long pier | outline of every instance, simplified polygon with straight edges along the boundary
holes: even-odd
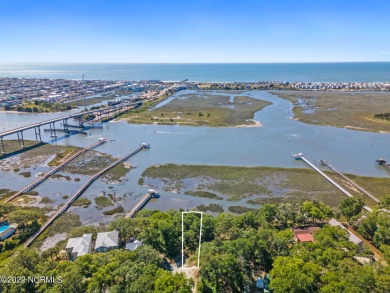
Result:
[[[5,200],[4,202],[8,203],[17,197],[25,193],[30,191],[43,182],[50,176],[54,174],[63,167],[65,166],[85,152],[89,150],[91,150],[105,143],[107,141],[105,140],[99,140],[98,142],[86,148],[84,148],[76,153],[59,165],[53,169],[46,173],[41,177],[35,181],[25,187],[10,197]]]
[[[153,190],[149,190],[146,194],[144,194],[135,206],[126,214],[125,218],[133,218],[138,211],[153,197],[158,197],[158,192],[157,192]]]
[[[338,171],[326,161],[325,160],[321,160],[320,163],[325,166],[329,168],[330,170],[334,172],[340,176],[348,182],[355,187],[364,194],[371,198],[373,200],[378,203],[381,201],[378,199],[366,190],[353,181],[349,178],[340,172]]]
[[[88,111],[80,112],[73,114],[36,123],[3,132],[0,133],[0,145],[1,149],[0,151],[3,155],[6,154],[6,150],[3,138],[10,135],[16,134],[18,139],[19,146],[24,149],[24,138],[23,133],[28,130],[34,129],[36,141],[42,141],[41,132],[41,127],[45,125],[49,125],[49,130],[52,137],[56,137],[57,128],[54,123],[62,121],[63,130],[67,130],[71,127],[75,127],[74,125],[70,125],[68,122],[69,119],[80,119],[85,115],[96,115],[95,121],[97,122],[98,120],[102,121],[111,117],[116,116],[129,110],[136,108],[140,106],[140,101],[135,103],[126,103],[114,106],[97,109]],[[84,122],[80,120],[80,127],[84,128],[83,124]]]
[[[54,220],[67,210],[70,206],[80,195],[84,193],[87,188],[97,179],[102,175],[119,164],[125,161],[139,152],[144,149],[148,149],[150,145],[143,143],[140,147],[133,151],[129,153],[109,166],[105,168],[96,174],[87,181],[73,196],[68,199],[66,203],[41,226],[39,230],[30,237],[24,244],[25,247],[28,247]]]
[[[292,155],[294,156],[296,160],[302,160],[314,170],[316,171],[332,184],[338,189],[342,192],[349,197],[354,197],[353,195],[341,186],[331,178],[313,164],[308,160],[306,159],[302,153],[297,153],[299,154]],[[364,210],[365,209],[368,211],[373,212],[373,210],[369,207],[368,206],[364,206]]]

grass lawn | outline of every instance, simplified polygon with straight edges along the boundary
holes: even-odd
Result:
[[[353,93],[349,92],[314,92],[292,91],[290,92],[273,92],[271,93],[292,102],[294,106],[293,111],[295,118],[306,123],[320,125],[324,125],[368,131],[381,132],[390,132],[390,121],[373,117],[377,114],[390,113],[390,93],[381,93],[369,92],[365,93],[357,92]]]
[[[129,123],[142,123],[173,124],[198,126],[202,125],[213,126],[241,126],[256,125],[253,121],[254,113],[271,104],[270,102],[260,100],[240,95],[235,96],[234,101],[230,101],[229,95],[220,95],[204,92],[198,92],[194,94],[184,94],[174,99],[167,104],[157,109],[153,110],[143,111],[139,113],[129,113],[126,118]]]

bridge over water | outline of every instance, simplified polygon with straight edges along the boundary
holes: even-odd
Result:
[[[134,103],[126,103],[118,105],[87,111],[80,112],[73,114],[40,122],[28,125],[0,133],[0,144],[1,152],[4,156],[6,153],[6,149],[4,141],[4,137],[16,134],[18,139],[18,143],[21,148],[25,148],[24,142],[24,138],[23,134],[25,131],[34,130],[35,136],[36,141],[42,141],[41,132],[41,127],[49,125],[49,130],[52,137],[57,137],[57,129],[55,123],[60,122],[62,123],[62,127],[61,131],[68,133],[72,131],[68,128],[84,128],[85,121],[81,118],[86,115],[92,115],[96,116],[92,123],[100,122],[114,117],[120,114],[128,111],[138,107],[143,103],[139,102]],[[72,125],[68,123],[68,119],[79,119],[79,125]]]

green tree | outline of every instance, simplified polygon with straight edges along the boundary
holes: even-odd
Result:
[[[332,293],[341,292],[354,293],[373,292],[374,287],[375,283],[374,272],[370,266],[362,266],[350,259],[343,259],[340,263],[336,270],[328,270],[326,274],[320,279],[324,285],[319,292],[324,293]]]
[[[241,234],[242,231],[240,231],[238,217],[230,213],[220,213],[216,218],[216,234],[225,239],[230,239],[230,240],[239,238]]]
[[[160,293],[169,293],[173,292],[182,293],[191,293],[193,285],[193,280],[185,277],[184,273],[179,273],[173,274],[167,271],[160,270],[157,274],[157,278],[155,282],[155,291],[153,292]]]
[[[125,243],[126,242],[130,240],[130,238],[136,236],[136,233],[135,220],[130,218],[121,218],[115,220],[109,224],[109,229],[112,230],[118,230],[120,236],[121,242]]]
[[[260,218],[264,220],[269,223],[273,222],[277,214],[277,206],[273,204],[264,204],[259,208],[259,212]]]
[[[339,208],[342,214],[349,220],[353,217],[359,214],[362,210],[364,205],[361,199],[355,197],[351,198],[349,197],[340,202]]]
[[[271,277],[271,281],[270,285],[271,289],[277,292],[290,292],[295,293],[312,292],[316,292],[318,288],[319,284],[320,274],[320,267],[313,263],[309,262],[305,262],[301,259],[296,257],[281,256],[276,258],[274,263],[273,268],[270,273]]]
[[[383,244],[388,245],[390,245],[390,214],[386,212],[379,212],[377,218],[377,229],[375,232],[374,236],[374,240],[376,245],[379,246]]]
[[[218,254],[216,255],[212,255],[202,256],[202,259],[206,259],[205,261],[201,261],[202,265],[199,274],[198,288],[200,292],[211,292],[215,293],[224,292],[239,292],[243,290],[245,286],[249,281],[245,273],[243,262],[238,259],[234,254]]]
[[[342,247],[346,248],[351,247],[352,243],[348,241],[349,237],[348,231],[339,227],[332,226],[328,225],[327,225],[314,232],[314,237],[315,243],[323,247],[336,248],[342,248]]]
[[[14,205],[6,203],[0,203],[0,217],[3,217],[10,212],[15,210],[17,208]]]
[[[332,210],[330,207],[323,203],[318,201],[304,201],[302,205],[302,210],[306,216],[307,217],[312,221],[314,222],[323,220],[327,218],[329,218],[333,215]]]
[[[25,225],[34,220],[38,220],[38,216],[36,212],[35,211],[27,210],[16,210],[11,212],[10,212],[7,217],[9,222],[12,223],[16,223],[19,225]]]
[[[362,236],[369,239],[373,239],[374,237],[374,235],[377,229],[377,223],[376,225],[377,218],[377,214],[375,213],[373,213],[369,215],[364,219],[362,220],[359,226],[358,231]]]
[[[385,209],[390,210],[390,195],[388,195],[384,197],[381,200],[380,207]]]

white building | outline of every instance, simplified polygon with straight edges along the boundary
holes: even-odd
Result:
[[[111,232],[106,232],[98,233],[95,246],[95,251],[98,252],[105,252],[109,251],[113,249],[117,249],[118,247],[119,242],[118,237],[119,239],[119,235],[118,231],[109,231]]]
[[[73,260],[80,256],[90,253],[91,253],[92,243],[92,234],[84,234],[82,237],[72,238],[69,239],[66,247],[66,251],[67,251],[71,259]]]

